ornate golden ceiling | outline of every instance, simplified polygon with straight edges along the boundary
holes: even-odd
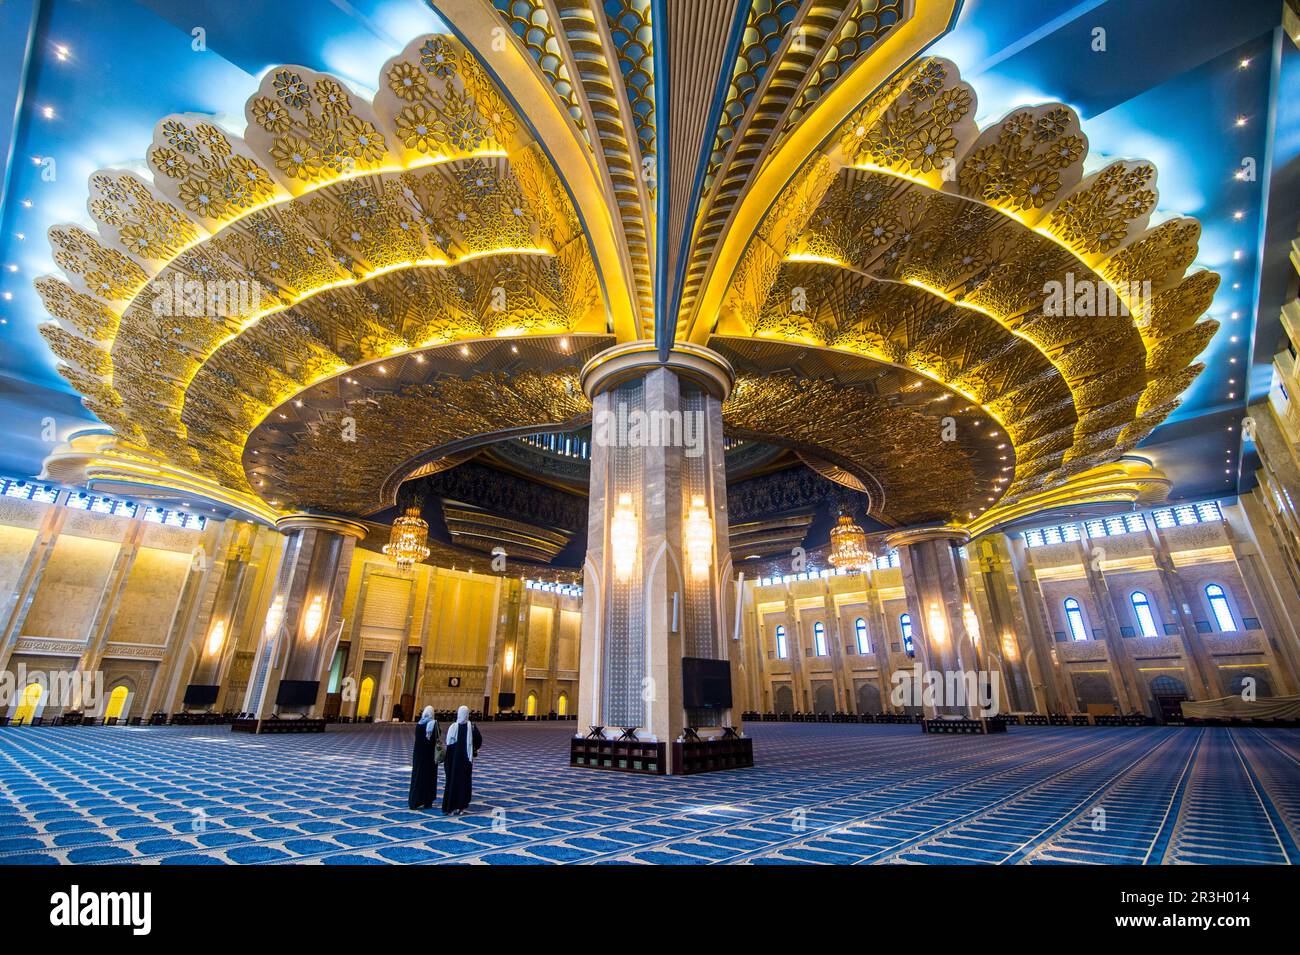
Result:
[[[793,447],[822,471],[867,488],[882,522],[984,521],[1121,457],[1171,412],[1201,366],[1192,364],[1217,326],[1200,319],[1218,284],[1212,272],[1189,275],[1200,227],[1188,218],[1148,225],[1157,200],[1154,168],[1143,162],[1090,163],[1077,117],[1060,103],[1025,107],[983,131],[974,125],[975,95],[950,62],[913,57],[948,25],[952,3],[763,0],[737,24],[735,4],[702,0],[655,29],[647,1],[449,0],[438,7],[458,36],[420,36],[383,67],[372,102],[332,77],[290,65],[269,71],[247,106],[242,135],[192,113],[163,118],[147,156],[153,179],[113,169],[91,177],[89,209],[96,231],[60,226],[49,234],[64,276],[36,283],[55,321],[43,329],[69,380],[118,438],[95,449],[118,477],[127,462],[150,480],[244,501],[248,513],[310,507],[364,515],[390,503],[398,481],[489,435],[568,425],[590,411],[571,378],[594,349],[664,331],[729,352],[743,370],[725,417],[730,431]],[[671,48],[668,101],[656,102],[654,34]],[[83,447],[58,459],[90,473]],[[729,77],[710,105],[711,75]],[[687,159],[698,142],[698,178]]]
[[[159,122],[148,157],[153,183],[129,172],[103,171],[92,176],[89,209],[99,228],[97,237],[74,227],[56,228],[49,234],[67,279],[43,278],[36,284],[56,322],[42,329],[68,377],[94,412],[127,442],[243,493],[253,492],[240,463],[246,435],[275,407],[309,386],[364,363],[450,340],[576,330],[605,331],[607,320],[590,255],[563,185],[479,63],[452,37],[419,37],[384,67],[376,100],[368,103],[332,77],[291,66],[270,71],[245,108],[249,126],[242,138],[194,114],[171,116]]]
[[[692,335],[707,339],[711,332],[806,342],[911,368],[970,397],[1004,427],[1017,456],[1015,478],[999,501],[1004,507],[1124,455],[1171,413],[1202,366],[1193,363],[1219,325],[1200,320],[1217,287],[1218,276],[1206,271],[1183,275],[1195,257],[1199,226],[1193,219],[1175,219],[1147,228],[1157,197],[1152,165],[1119,160],[1085,176],[1086,140],[1072,111],[1059,103],[1020,109],[984,132],[973,125],[974,95],[950,62],[927,58],[901,74],[862,105],[777,197],[731,279],[715,327],[702,320]]]

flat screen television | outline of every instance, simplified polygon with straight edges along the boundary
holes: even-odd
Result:
[[[301,706],[310,706],[315,703],[319,687],[319,681],[293,680],[282,680],[279,685],[276,698],[276,705]]]
[[[208,705],[216,703],[220,688],[219,685],[209,685],[191,684],[187,686],[183,702],[186,705]]]
[[[728,661],[703,658],[683,657],[682,662],[683,686],[683,706],[687,709],[729,709],[732,705],[732,694],[730,666]]]
[[[497,704],[499,710],[509,710],[515,705],[515,694],[511,692],[502,692],[498,693]]]

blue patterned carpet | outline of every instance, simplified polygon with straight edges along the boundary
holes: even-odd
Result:
[[[1290,730],[1017,728],[992,737],[923,736],[915,726],[759,724],[747,728],[755,740],[756,768],[681,778],[635,776],[567,767],[567,726],[484,723],[485,748],[475,770],[475,802],[470,814],[456,819],[406,809],[410,726],[335,727],[323,736],[245,736],[225,727],[0,729],[0,864],[139,862],[173,864],[272,863],[372,864],[454,862],[509,864],[600,863],[995,863],[1293,863],[1300,860],[1300,732]]]

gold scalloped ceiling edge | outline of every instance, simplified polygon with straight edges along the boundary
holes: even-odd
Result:
[[[1084,176],[1086,142],[1074,112],[1059,103],[1018,109],[983,132],[973,123],[974,93],[948,61],[929,58],[904,71],[865,102],[799,171],[772,205],[731,279],[716,327],[699,317],[692,340],[706,340],[711,332],[758,335],[833,347],[912,367],[969,395],[1002,418],[1017,447],[1017,475],[1004,500],[1010,503],[1122,456],[1167,417],[1203,366],[1192,364],[1219,326],[1214,320],[1200,321],[1219,283],[1215,272],[1185,273],[1195,258],[1200,224],[1180,217],[1147,228],[1157,197],[1152,164],[1120,160]],[[971,332],[954,342],[954,324]],[[1035,423],[1027,446],[1023,422]],[[1050,419],[1057,425],[1045,433],[1039,424]]]
[[[88,208],[98,234],[67,224],[48,231],[56,260],[67,280],[44,275],[35,284],[54,320],[41,331],[61,363],[60,372],[123,441],[246,491],[228,415],[203,417],[214,401],[231,405],[240,424],[253,422],[294,391],[366,359],[455,338],[562,330],[606,331],[608,320],[591,254],[564,186],[476,59],[454,38],[435,34],[417,38],[383,66],[379,91],[370,103],[333,77],[295,66],[270,70],[246,106],[247,130],[242,138],[195,114],[172,115],[158,122],[148,157],[153,183],[131,172],[104,170],[91,175]],[[290,332],[267,341],[271,318],[308,313]],[[367,320],[347,328],[339,319],[362,298]],[[437,289],[440,296],[418,308],[411,304],[411,289]],[[402,290],[391,303],[375,291]],[[436,302],[455,318],[432,314]]]

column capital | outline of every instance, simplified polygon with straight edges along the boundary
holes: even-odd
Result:
[[[313,529],[333,532],[361,540],[365,539],[369,531],[365,524],[349,518],[321,513],[301,512],[283,516],[275,522],[276,529],[285,535],[296,531]]]
[[[930,541],[946,541],[955,546],[965,545],[970,539],[970,534],[966,529],[955,525],[928,525],[924,526],[909,528],[889,533],[884,538],[887,545],[894,549],[909,545]]]
[[[584,393],[591,398],[629,380],[642,377],[654,369],[663,367],[699,385],[719,400],[726,400],[735,382],[735,373],[729,361],[720,354],[706,347],[683,342],[675,344],[665,361],[661,361],[653,340],[646,339],[614,346],[595,355],[583,368],[580,376]]]

